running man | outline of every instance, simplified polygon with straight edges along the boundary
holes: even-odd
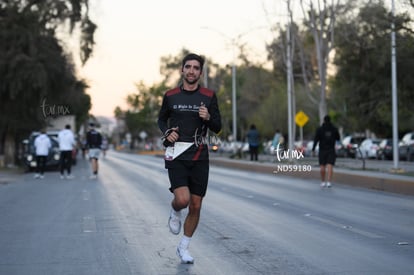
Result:
[[[86,142],[86,147],[88,151],[88,155],[91,162],[92,171],[92,175],[89,177],[92,179],[96,179],[98,174],[99,164],[98,166],[98,161],[100,153],[102,142],[102,136],[95,128],[95,127],[94,123],[89,123],[90,129],[87,133]]]
[[[171,233],[178,235],[181,229],[181,210],[188,208],[188,213],[184,221],[184,233],[176,251],[182,263],[191,264],[195,262],[188,250],[190,242],[199,222],[203,197],[206,195],[209,172],[209,165],[208,144],[206,140],[208,129],[217,134],[221,129],[221,118],[215,92],[200,86],[199,82],[205,60],[201,56],[194,54],[189,54],[183,59],[181,70],[182,82],[180,86],[168,91],[164,95],[161,109],[159,113],[158,124],[165,138],[164,143],[167,147],[165,161],[165,167],[168,171],[170,183],[170,190],[174,195],[171,205],[170,217],[168,223]]]

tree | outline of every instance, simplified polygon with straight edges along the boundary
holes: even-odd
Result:
[[[295,114],[297,110],[302,110],[309,115],[311,119],[306,128],[310,129],[320,124],[323,118],[328,112],[328,102],[332,93],[328,85],[328,66],[330,63],[331,53],[335,47],[334,42],[334,27],[337,16],[345,14],[350,10],[354,1],[347,1],[345,5],[341,5],[339,1],[310,1],[300,1],[300,5],[303,13],[303,18],[302,23],[294,22],[294,18],[297,18],[290,9],[290,0],[287,0],[289,24],[285,28],[278,25],[272,27],[277,31],[277,35],[270,44],[267,45],[268,54],[268,58],[273,64],[274,73],[278,80],[286,85],[287,81],[287,75],[291,76],[291,87],[290,92],[293,99],[292,113]],[[287,53],[288,43],[290,47],[290,58],[292,72],[288,74],[287,70],[288,58]],[[296,128],[292,128],[292,136],[295,137]],[[287,35],[288,30],[290,33],[290,42]],[[287,114],[284,118],[287,120]]]
[[[305,1],[307,0],[301,0],[300,3],[303,13],[305,27],[309,30],[312,35],[315,49],[316,59],[317,78],[320,89],[318,109],[319,107],[319,115],[320,123],[322,123],[324,117],[327,113],[327,105],[326,101],[327,97],[327,82],[328,78],[327,75],[328,65],[330,61],[330,54],[335,46],[334,41],[335,35],[335,26],[337,15],[344,14],[352,7],[353,1],[349,1],[345,4],[341,4],[339,0],[331,0],[329,4],[327,0],[319,1],[315,5],[313,0]],[[306,10],[305,6],[308,6]]]
[[[81,60],[83,64],[90,56],[93,44],[93,34],[96,27],[88,18],[88,0],[70,0],[64,1],[42,0],[34,0],[30,1],[20,0],[9,1],[1,0],[0,5],[0,56],[0,108],[3,112],[0,122],[0,154],[5,152],[5,164],[13,164],[15,160],[15,153],[20,139],[33,129],[38,129],[47,123],[42,108],[44,101],[54,106],[72,104],[73,112],[80,113],[85,113],[90,106],[90,98],[84,95],[86,84],[77,80],[75,76],[74,65],[55,34],[68,22],[70,34],[80,22],[81,35]]]
[[[336,54],[334,62],[337,69],[337,73],[332,83],[335,90],[335,102],[337,109],[343,112],[341,119],[349,132],[369,129],[381,136],[391,137],[392,121],[391,86],[391,51],[390,47],[391,19],[391,14],[382,1],[375,3],[369,3],[361,7],[353,20],[345,17],[338,22],[337,32],[342,34],[338,37]],[[407,14],[401,14],[395,17],[395,27],[397,39],[397,65],[398,71],[397,78],[398,90],[399,127],[402,132],[411,130],[414,122],[414,113],[412,109],[414,82],[411,71],[414,67],[414,62],[412,55],[414,48],[414,35],[407,30],[411,20]]]

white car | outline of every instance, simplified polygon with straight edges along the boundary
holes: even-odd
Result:
[[[410,132],[410,133],[405,134],[399,144],[399,155],[402,160],[412,161],[414,157],[414,132]]]
[[[379,145],[381,141],[380,139],[374,139],[368,138],[364,140],[363,140],[361,144],[359,146],[356,152],[357,159],[358,158],[376,158],[377,156],[377,150],[379,149]]]

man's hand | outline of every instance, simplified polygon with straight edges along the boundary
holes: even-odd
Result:
[[[205,106],[203,102],[202,101],[199,109],[199,117],[206,121],[210,120],[210,115],[207,108]]]
[[[173,143],[178,140],[179,136],[178,132],[179,128],[177,127],[175,127],[170,129],[171,132],[167,135],[166,140],[167,140],[171,143]]]

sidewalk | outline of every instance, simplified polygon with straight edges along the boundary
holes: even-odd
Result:
[[[381,171],[364,170],[360,169],[341,167],[339,165],[334,168],[333,184],[337,183],[383,191],[408,195],[414,195],[414,176],[404,175],[393,173],[388,173]],[[210,153],[210,159],[211,165],[240,169],[245,171],[249,171],[272,174],[279,176],[295,177],[320,181],[320,176],[319,167],[315,160],[304,161],[290,164],[285,162],[281,163],[267,161],[263,162],[252,162],[248,160],[238,159],[231,159],[226,157],[216,156]],[[355,162],[350,163],[355,165]],[[411,173],[414,171],[407,171]]]

